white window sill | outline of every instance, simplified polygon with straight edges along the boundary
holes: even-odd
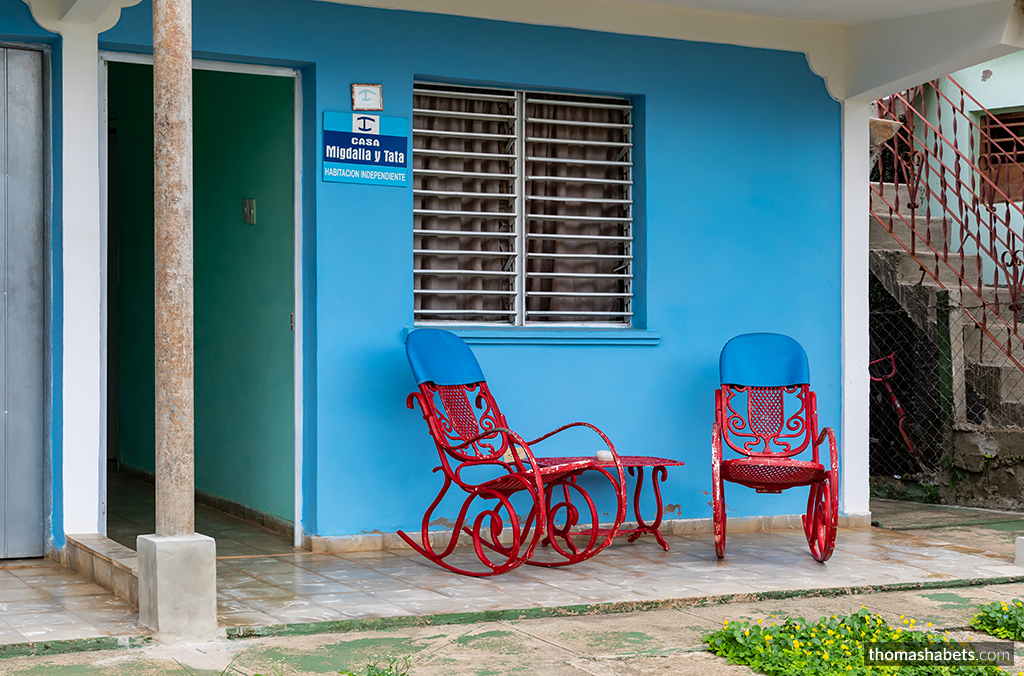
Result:
[[[660,331],[636,329],[579,329],[569,328],[563,329],[509,328],[485,328],[426,326],[403,329],[401,336],[403,343],[408,333],[418,328],[442,328],[460,336],[468,345],[568,345],[655,346],[659,344],[661,336]]]

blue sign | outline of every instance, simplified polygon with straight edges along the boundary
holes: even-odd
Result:
[[[326,111],[324,115],[323,148],[323,181],[403,186],[407,184],[409,163],[408,140],[408,122],[406,118],[389,117],[359,113],[343,113]]]

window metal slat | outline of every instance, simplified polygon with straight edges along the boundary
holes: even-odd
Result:
[[[414,255],[420,255],[448,257],[456,256],[471,257],[511,257],[516,255],[514,251],[507,252],[482,250],[473,251],[461,250],[449,250],[417,249],[413,248]]]
[[[552,119],[544,118],[533,118],[527,117],[525,121],[529,124],[546,124],[568,126],[578,126],[596,128],[619,129],[632,129],[632,123],[614,123],[592,122],[573,120]]]
[[[604,217],[581,215],[573,215],[537,214],[529,213],[525,215],[528,221],[573,222],[615,223],[632,223],[632,217]]]
[[[582,140],[563,138],[535,137],[526,137],[527,143],[573,145],[624,148],[631,148],[633,144],[629,142],[618,142],[604,141]]]

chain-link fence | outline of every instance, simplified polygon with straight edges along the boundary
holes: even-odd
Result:
[[[1024,439],[1024,372],[969,317],[952,292],[926,285],[895,285],[898,298],[873,274],[870,283],[870,452],[869,465],[873,496],[1004,507],[1009,503],[998,496],[998,478],[981,476],[996,469],[1005,472],[1011,459],[1009,455]],[[967,495],[964,487],[972,478],[985,487],[982,496]],[[1006,487],[1002,492],[1019,492],[1016,487]],[[1006,496],[1012,500],[1024,500],[1024,496]],[[1021,463],[1024,458],[1015,455],[1015,462]]]

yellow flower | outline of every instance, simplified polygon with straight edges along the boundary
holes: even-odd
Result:
[[[930,622],[928,622],[927,625],[928,628],[932,627],[932,623]]]
[[[765,641],[770,641],[773,637],[769,634],[765,635]]]
[[[747,630],[743,633],[747,636],[749,636],[750,633],[749,630]]]

